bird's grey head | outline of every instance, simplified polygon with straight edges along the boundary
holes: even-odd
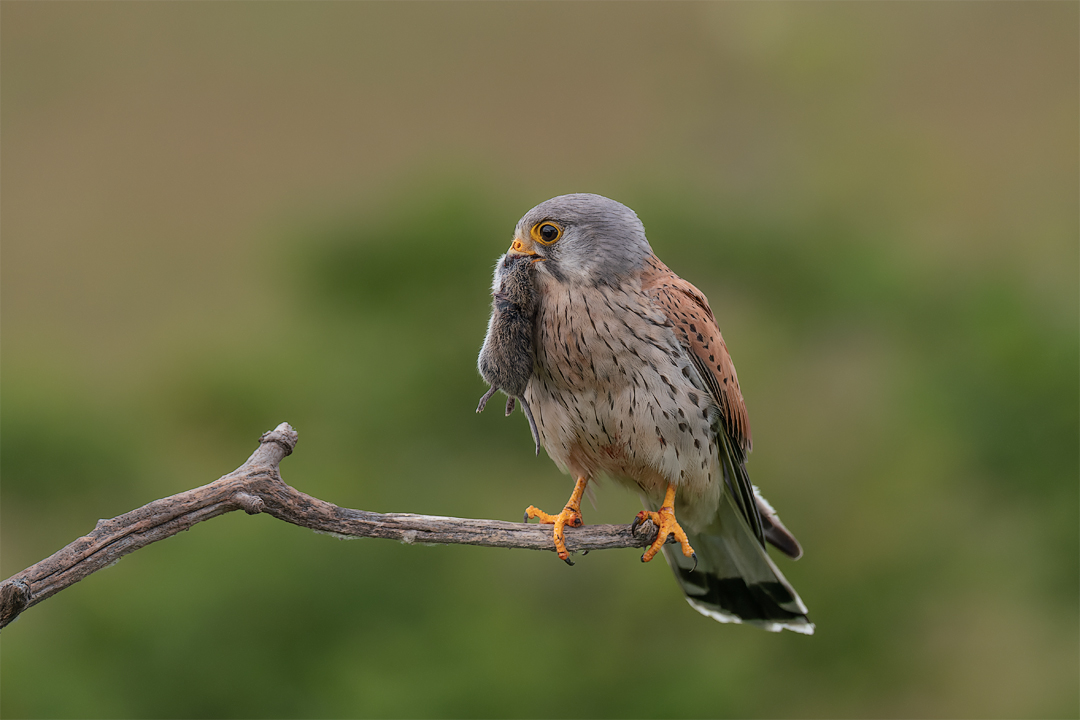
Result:
[[[619,278],[642,268],[647,257],[652,253],[641,222],[629,207],[600,195],[580,193],[559,196],[546,201],[529,210],[517,224],[510,253],[534,255],[538,272],[545,273],[562,282],[591,285],[616,282]]]

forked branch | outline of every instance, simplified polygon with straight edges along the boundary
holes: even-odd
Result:
[[[0,629],[7,625],[23,611],[140,548],[176,534],[201,522],[240,508],[249,514],[263,513],[312,530],[345,536],[395,539],[406,543],[459,544],[554,551],[551,527],[492,520],[469,519],[399,513],[383,514],[343,508],[299,492],[282,481],[278,467],[281,460],[292,452],[297,442],[297,434],[286,422],[261,437],[259,448],[236,470],[207,485],[155,501],[118,517],[99,521],[93,531],[64,547],[58,552],[0,583]],[[630,525],[590,525],[565,530],[567,549],[578,551],[647,546],[655,537],[656,529],[649,522],[633,534]]]

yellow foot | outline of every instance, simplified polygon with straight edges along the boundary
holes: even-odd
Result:
[[[574,491],[564,509],[556,515],[550,515],[533,506],[527,508],[524,518],[526,522],[531,518],[538,518],[541,524],[554,524],[553,537],[555,547],[559,557],[569,565],[575,564],[569,559],[569,553],[566,548],[563,528],[567,526],[574,527],[581,527],[583,523],[580,511],[580,501],[587,482],[587,478],[578,478]]]
[[[642,562],[649,562],[672,535],[680,543],[684,556],[693,558],[696,570],[697,557],[688,540],[687,536],[679,524],[675,516],[674,509],[675,485],[669,485],[663,505],[658,512],[642,511],[637,514],[632,526],[632,533],[636,528],[647,520],[651,520],[658,528],[657,537],[650,547],[645,551],[641,558]]]

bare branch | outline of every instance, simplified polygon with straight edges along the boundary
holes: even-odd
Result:
[[[460,544],[555,551],[550,527],[492,520],[470,519],[398,513],[384,514],[342,508],[297,491],[282,481],[278,468],[280,461],[294,450],[298,435],[286,422],[261,437],[259,448],[236,470],[207,485],[152,502],[140,508],[108,520],[100,520],[94,530],[44,560],[0,582],[0,629],[7,625],[23,611],[101,569],[117,562],[122,556],[187,529],[200,522],[239,509],[251,514],[263,513],[315,531],[344,536],[394,539],[409,544]],[[589,525],[564,530],[567,548],[574,551],[647,546],[655,539],[656,527],[647,522],[634,534],[630,525]]]

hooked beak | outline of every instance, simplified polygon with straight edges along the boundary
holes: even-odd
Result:
[[[524,240],[516,236],[507,254],[520,255],[525,255],[534,256],[537,254],[530,240]]]
[[[515,237],[507,254],[518,256],[530,256],[534,262],[545,259],[539,257],[531,240]]]

